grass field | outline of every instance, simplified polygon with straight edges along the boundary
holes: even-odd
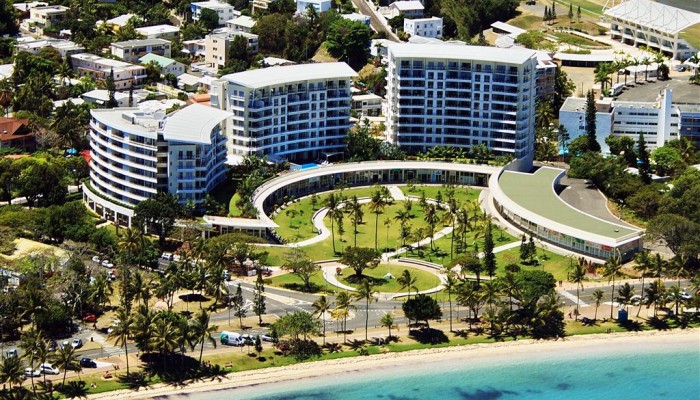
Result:
[[[574,14],[576,15],[577,7],[581,7],[582,14],[587,11],[590,13],[602,16],[603,14],[603,7],[605,3],[605,0],[568,0],[564,1],[560,0],[557,0],[557,4],[559,5],[556,9],[557,15],[559,19],[565,18],[569,8],[569,4],[573,5]]]
[[[558,39],[560,43],[563,43],[580,47],[587,48],[602,49],[606,49],[610,47],[603,44],[583,37],[568,33],[564,32],[558,32],[556,31],[551,33]]]
[[[511,263],[515,263],[519,265],[524,269],[539,269],[551,273],[557,281],[567,281],[567,272],[571,262],[571,258],[553,253],[552,252],[538,247],[537,252],[537,256],[539,260],[539,265],[535,266],[528,266],[521,264],[519,256],[519,246],[496,254],[499,275],[505,274],[505,266]]]
[[[419,291],[429,289],[439,285],[439,278],[435,275],[427,271],[420,269],[388,264],[380,264],[377,268],[370,270],[365,270],[364,275],[374,278],[376,283],[382,283],[373,287],[374,291],[379,292],[396,293],[406,291],[406,289],[401,289],[401,286],[396,279],[382,279],[388,273],[392,274],[395,278],[399,277],[404,270],[409,270],[413,276],[417,279],[416,286]],[[355,272],[350,268],[344,268],[339,276],[339,280],[348,286],[357,287],[358,285],[347,281],[347,278]]]
[[[406,196],[411,196],[420,197],[424,191],[427,199],[437,199],[439,192],[442,196],[444,201],[446,201],[446,192],[447,188],[440,186],[435,186],[420,185],[412,187],[412,190],[407,186],[400,186],[400,188]],[[480,190],[467,187],[455,187],[455,199],[460,202],[465,203],[469,201],[477,200],[480,194]]]
[[[311,290],[306,290],[303,286],[302,280],[297,276],[291,273],[289,273],[270,278],[270,285],[295,290],[315,292],[324,291],[339,291],[340,289],[327,283],[324,279],[321,272],[317,271],[311,278],[310,282],[312,287]]]

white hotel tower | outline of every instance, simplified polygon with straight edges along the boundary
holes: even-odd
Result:
[[[206,194],[225,178],[225,167],[226,155],[225,138],[221,132],[221,123],[231,114],[214,108],[195,104],[167,115],[161,111],[151,111],[135,108],[97,109],[91,110],[89,138],[91,152],[90,181],[83,186],[83,198],[87,206],[104,218],[124,226],[131,226],[135,205],[156,195],[160,191],[175,194],[182,205],[190,201],[197,205],[204,201]]]
[[[225,87],[215,90],[222,90],[221,98],[226,98],[219,107],[226,107],[233,115],[228,124],[229,152],[234,159],[250,155],[269,156],[272,160],[309,161],[317,159],[325,153],[344,151],[346,134],[351,125],[350,119],[351,103],[351,79],[358,74],[345,63],[335,62],[273,67],[242,72],[223,76]]]
[[[537,54],[534,50],[455,45],[407,44],[388,44],[387,99],[388,103],[387,128],[387,137],[410,153],[423,152],[434,146],[450,146],[468,149],[475,145],[483,144],[497,155],[510,154],[517,158],[531,161],[534,144]]]

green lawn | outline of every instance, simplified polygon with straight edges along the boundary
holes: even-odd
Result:
[[[498,274],[505,274],[505,266],[511,263],[515,263],[526,269],[539,269],[551,273],[557,281],[567,281],[567,274],[571,261],[570,257],[566,257],[538,247],[537,254],[540,264],[536,266],[527,266],[522,264],[519,257],[520,251],[518,247],[495,254],[498,264]]]
[[[679,33],[679,36],[684,39],[695,48],[700,48],[700,23],[693,25],[684,30]]]
[[[435,199],[438,197],[438,193],[442,193],[443,201],[446,201],[446,192],[447,188],[442,186],[417,185],[413,187],[413,191],[407,186],[399,186],[406,196],[413,196],[420,197],[424,191],[427,199]],[[467,187],[455,187],[455,199],[462,203],[465,203],[469,201],[477,200],[480,194],[480,190]]]
[[[270,285],[289,289],[307,291],[303,286],[303,282],[298,276],[290,273],[270,278]],[[312,287],[311,292],[326,291],[336,291],[340,289],[327,283],[323,277],[321,272],[317,271],[310,279]]]
[[[606,49],[610,47],[609,46],[586,38],[569,33],[565,32],[558,32],[556,31],[551,33],[557,38],[560,43],[564,43],[585,48]]]
[[[580,5],[582,13],[587,11],[591,13],[603,16],[603,4],[601,4],[597,1],[585,0],[565,0],[567,1],[557,0],[557,6],[555,10],[557,14],[557,19],[562,20],[568,20],[567,16],[569,8],[569,4],[573,5],[574,14],[576,14],[578,5],[579,7]]]
[[[364,275],[371,277],[384,283],[374,286],[373,290],[378,292],[395,293],[406,291],[405,289],[401,289],[401,285],[397,283],[396,279],[390,279],[386,280],[382,278],[388,273],[391,273],[395,278],[399,277],[406,268],[417,280],[416,286],[419,291],[430,289],[439,285],[439,279],[436,275],[424,270],[420,269],[388,264],[380,264],[377,268],[370,270],[365,270]],[[350,268],[344,268],[339,276],[339,280],[343,283],[350,286],[357,287],[358,285],[347,281],[347,278],[355,272]]]
[[[507,23],[520,28],[528,30],[534,29],[538,26],[542,24],[543,20],[542,16],[534,15],[521,15],[515,18],[514,18],[507,22]]]
[[[242,214],[242,210],[235,204],[239,201],[240,197],[239,193],[235,193],[231,198],[229,204],[229,212],[228,216],[233,217],[240,217]]]

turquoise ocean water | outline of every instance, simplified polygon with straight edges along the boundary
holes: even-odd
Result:
[[[700,400],[700,337],[698,340],[646,349],[638,344],[616,346],[613,353],[592,348],[577,349],[569,353],[562,351],[539,351],[536,346],[531,346],[531,352],[516,351],[511,355],[502,355],[489,359],[471,360],[467,351],[463,359],[446,362],[419,362],[413,365],[351,372],[337,375],[213,392],[186,395],[187,400],[202,400],[256,399],[264,400],[353,400],[370,399],[393,400],[449,400],[563,399],[572,400],[595,399],[663,399]]]

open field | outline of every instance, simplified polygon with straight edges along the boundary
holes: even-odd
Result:
[[[401,274],[403,270],[409,270],[416,279],[416,287],[418,291],[429,289],[439,285],[439,278],[435,275],[425,270],[403,266],[388,264],[380,264],[377,268],[370,270],[365,270],[363,274],[372,278],[377,282],[382,284],[372,287],[375,292],[399,293],[408,289],[402,289],[400,284],[396,280]],[[347,281],[347,278],[355,272],[350,268],[344,268],[339,276],[339,280],[343,283],[349,286],[356,287],[359,285]],[[392,279],[384,279],[384,276],[389,273],[395,277]]]

